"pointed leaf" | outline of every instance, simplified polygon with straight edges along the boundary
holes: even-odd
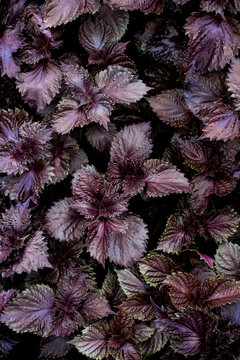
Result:
[[[165,91],[158,95],[154,97],[149,97],[148,101],[152,109],[162,121],[169,125],[179,127],[186,125],[190,120],[192,116],[187,107],[185,103],[184,94],[184,90],[180,89],[169,90]]]
[[[90,54],[102,49],[105,45],[112,41],[112,33],[111,28],[104,24],[104,22],[97,19],[94,22],[89,19],[89,20],[85,21],[81,26],[79,30],[78,38],[81,44],[87,52],[91,53]]]
[[[60,68],[54,60],[49,60],[38,64],[31,70],[25,73],[19,73],[19,81],[17,86],[21,94],[25,100],[31,107],[35,107],[38,111],[45,108],[51,102],[55,95],[59,92],[61,84],[61,79],[62,77]]]
[[[112,29],[113,34],[112,37],[112,41],[119,41],[122,37],[126,31],[129,21],[129,15],[127,12],[119,10],[113,9],[106,5],[102,5],[98,15],[101,20]]]
[[[145,321],[153,319],[155,316],[155,309],[152,304],[150,300],[150,295],[141,293],[140,293],[130,297],[118,307],[125,312],[130,315],[135,319]]]
[[[21,293],[15,298],[6,306],[0,320],[13,330],[17,332],[32,332],[41,335],[46,336],[49,332],[51,326],[52,318],[52,310],[54,302],[54,295],[53,290],[49,287],[45,285],[34,285]]]
[[[229,303],[230,303],[234,302],[240,299],[240,283],[235,282],[228,279],[225,279],[220,277],[218,278],[213,278],[204,280],[203,287],[206,293],[206,298],[203,302],[203,305],[207,305],[208,307],[212,308]]]
[[[146,195],[150,197],[164,196],[172,193],[176,193],[189,192],[189,183],[187,178],[176,168],[172,164],[164,163],[157,159],[148,160],[144,163],[143,170],[146,176]]]
[[[234,244],[230,242],[228,243],[224,243],[220,245],[217,251],[215,258],[216,264],[216,268],[218,272],[223,274],[227,276],[227,277],[234,278],[238,279],[240,276],[240,247],[238,244]]]
[[[54,0],[46,0],[45,19],[45,26],[48,27],[60,25],[74,20],[83,13],[88,12],[92,14],[99,10],[100,5],[99,0],[89,0],[85,1],[81,0],[60,0],[62,1]]]
[[[231,209],[227,209],[216,213],[214,213],[209,217],[206,220],[205,226],[210,235],[217,241],[221,242],[226,240],[237,231],[240,219],[238,215],[232,210]]]
[[[230,69],[228,74],[227,83],[229,91],[233,94],[231,96],[233,97],[237,112],[238,111],[240,110],[240,84],[239,80],[240,72],[240,59],[238,58],[233,58],[232,60]]]
[[[118,276],[118,280],[121,286],[121,287],[126,295],[129,296],[140,293],[146,293],[148,289],[147,287],[139,277],[135,275],[132,271],[128,269],[123,269],[125,270],[116,270],[117,276]]]
[[[81,336],[75,337],[70,343],[74,345],[79,352],[91,358],[96,359],[102,359],[107,356],[108,352],[108,332],[109,330],[107,325],[104,323],[102,324],[95,324],[89,327],[84,329]]]
[[[106,95],[113,101],[119,103],[124,103],[129,104],[137,101],[141,99],[147,92],[150,88],[144,84],[141,80],[137,80],[135,75],[131,72],[125,68],[117,65],[113,65],[97,74],[96,79],[96,83],[98,87],[102,89],[102,92]]]

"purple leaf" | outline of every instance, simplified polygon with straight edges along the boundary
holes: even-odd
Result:
[[[240,275],[240,247],[238,244],[234,244],[230,242],[226,243],[224,243],[220,245],[215,256],[216,266],[217,272],[226,275],[228,278],[239,279]]]
[[[205,120],[206,123],[203,129],[203,134],[200,139],[208,138],[213,141],[213,139],[226,141],[230,139],[234,139],[234,138],[239,136],[240,132],[239,131],[239,122],[238,115],[233,109],[231,105],[227,105],[220,101],[215,105],[215,106],[211,108],[208,114],[206,115]]]
[[[10,290],[6,291],[1,291],[0,294],[0,314],[1,314],[8,302],[12,300],[16,295],[17,294],[15,290]]]
[[[186,27],[186,32],[189,37],[189,65],[190,69],[197,72],[217,70],[224,68],[232,56],[237,54],[240,45],[239,30],[238,25],[235,20],[228,18],[222,18],[212,13],[199,12],[191,16],[188,20]]]
[[[198,256],[199,255],[201,260],[204,260],[212,269],[214,266],[215,261],[214,259],[210,257],[205,254],[202,254],[198,252]]]
[[[100,72],[96,75],[96,83],[99,88],[101,88],[102,92],[106,95],[113,101],[119,103],[124,103],[129,104],[137,101],[141,99],[151,88],[145,85],[141,80],[137,80],[136,76],[130,71],[122,67],[117,65],[113,65],[108,67],[107,69]]]
[[[205,220],[205,227],[209,234],[218,242],[225,241],[232,235],[237,231],[239,224],[240,219],[238,215],[232,210],[227,209],[216,213],[214,213]]]
[[[99,0],[89,0],[85,1],[81,0],[63,0],[60,2],[57,0],[47,0],[45,12],[45,26],[48,27],[55,26],[67,23],[74,20],[83,13],[89,12],[93,14],[99,10],[100,5]]]
[[[116,127],[113,123],[109,123],[108,127],[108,131],[104,128],[98,124],[90,124],[90,125],[86,131],[86,136],[91,145],[96,148],[102,152],[106,152],[110,149],[112,141],[117,132],[117,128]]]
[[[146,195],[150,197],[164,196],[172,193],[176,193],[189,192],[189,183],[187,178],[178,170],[174,166],[167,163],[164,163],[157,159],[148,160],[144,163],[143,170],[146,177],[145,179]]]
[[[205,291],[205,300],[203,300],[203,304],[201,305],[205,305],[211,308],[230,303],[234,302],[240,299],[240,284],[232,281],[228,279],[224,279],[220,277],[219,278],[215,278],[209,279],[204,280],[203,287]]]
[[[109,270],[108,270],[107,274],[105,277],[102,287],[101,291],[103,295],[108,301],[114,307],[121,304],[125,299],[126,297],[123,291],[119,285],[119,283],[117,277],[114,273]]]
[[[125,312],[130,315],[135,319],[145,321],[153,319],[155,316],[155,310],[152,304],[151,305],[150,296],[147,294],[140,293],[130,297],[118,307]]]
[[[127,12],[119,10],[113,9],[106,5],[104,6],[105,5],[101,6],[101,7],[98,15],[101,20],[112,29],[113,34],[112,35],[112,41],[118,41],[121,39],[125,32],[127,28],[129,21],[129,15]]]
[[[148,289],[148,288],[141,279],[130,270],[129,269],[126,269],[122,270],[116,270],[116,271],[120,285],[126,295],[129,296],[134,295],[140,293],[146,293]]]
[[[74,203],[70,198],[66,198],[63,200],[61,200],[55,204],[49,209],[44,222],[44,227],[48,232],[52,236],[57,239],[61,241],[69,241],[81,238],[85,232],[85,228],[86,224],[83,217],[76,211],[70,206]]]
[[[60,337],[62,336],[56,337],[54,337],[56,336],[45,339],[41,347],[41,353],[39,357],[40,358],[52,358],[50,359],[61,357],[67,354],[67,353],[70,349],[70,345],[66,342],[70,340],[69,339],[68,337]]]
[[[107,254],[110,261],[123,266],[128,267],[132,265],[134,261],[139,260],[143,255],[146,250],[147,242],[147,228],[142,219],[137,216],[131,215],[126,215],[124,220],[125,220],[127,227],[124,233],[118,232],[111,232],[109,237],[109,241]]]
[[[182,154],[189,166],[190,166],[194,169],[201,171],[207,170],[209,162],[209,152],[206,148],[202,146],[200,142],[195,141],[191,141],[185,140],[187,141],[180,141],[180,145]]]
[[[45,267],[52,268],[52,266],[48,260],[48,251],[47,253],[48,248],[43,235],[42,231],[37,231],[28,241],[26,245],[23,253],[17,262],[16,262],[11,266],[1,272],[3,277],[11,276],[15,273],[20,274],[24,272],[29,273],[32,271],[36,271]]]
[[[89,292],[84,302],[83,301],[81,312],[90,320],[88,321],[92,321],[92,319],[102,318],[108,315],[113,313],[108,304],[108,303],[104,297],[98,292]]]
[[[17,77],[17,75],[20,70],[20,64],[18,60],[14,57],[14,53],[18,50],[22,43],[20,35],[20,23],[17,23],[14,28],[10,28],[5,30],[3,34],[0,38],[0,53],[1,65],[0,63],[1,71],[1,75],[4,76],[5,74],[9,77]]]
[[[111,28],[104,24],[104,22],[97,19],[94,22],[89,19],[89,20],[85,21],[81,26],[79,30],[78,38],[81,44],[88,53],[93,53],[96,51],[101,50],[104,46],[110,42],[112,42],[112,32]]]
[[[142,323],[143,324],[136,324],[133,329],[134,334],[133,335],[134,340],[141,343],[145,341],[151,337],[154,334],[155,330],[155,329],[148,326]]]
[[[84,329],[81,336],[75,337],[70,343],[74,345],[80,353],[94,359],[102,359],[107,356],[108,352],[108,332],[109,330],[107,325],[105,323],[101,324],[95,324],[91,326]]]
[[[117,5],[120,9],[127,10],[137,10],[139,9],[147,13],[154,12],[158,14],[162,12],[163,7],[163,3],[161,1],[157,0],[140,0],[137,2],[134,0],[108,0],[108,3],[112,5]]]
[[[54,295],[53,290],[49,287],[45,285],[34,285],[21,293],[15,298],[6,306],[2,315],[1,316],[1,321],[7,325],[11,329],[17,332],[32,332],[41,335],[46,336],[49,332],[51,324],[52,318],[52,312],[54,301]]]
[[[139,261],[139,266],[140,272],[144,278],[145,282],[152,286],[156,287],[162,284],[167,275],[171,274],[176,268],[176,266],[172,260],[171,259],[157,253],[151,253]]]
[[[19,81],[17,86],[21,94],[25,100],[31,107],[35,107],[38,111],[45,108],[51,102],[55,95],[59,92],[61,84],[61,79],[62,77],[60,68],[55,61],[51,60],[38,63],[33,69],[25,73],[19,73]]]
[[[161,120],[167,124],[172,126],[181,127],[187,124],[190,120],[192,116],[188,109],[185,103],[184,94],[184,90],[180,89],[169,90],[165,91],[158,95],[154,97],[149,97],[148,101],[153,111],[156,113],[160,120]]]

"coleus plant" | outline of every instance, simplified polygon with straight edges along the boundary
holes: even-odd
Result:
[[[240,68],[239,51],[240,45],[239,0],[86,0],[11,0],[0,4],[0,66],[1,70],[0,97],[0,218],[0,356],[10,360],[23,353],[23,357],[73,360],[82,356],[96,359],[139,360],[145,359],[182,360],[188,356],[194,360],[239,360],[240,306],[239,186],[240,170],[239,113],[240,109],[239,80]],[[34,351],[27,355],[30,342]]]

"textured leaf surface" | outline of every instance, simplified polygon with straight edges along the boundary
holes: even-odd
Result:
[[[13,330],[19,332],[32,332],[43,336],[49,333],[51,325],[52,317],[52,312],[54,301],[54,295],[53,290],[49,287],[45,285],[35,285],[30,288],[24,291],[20,294],[7,305],[1,317],[1,321]]]
[[[140,293],[144,293],[147,291],[147,287],[139,277],[135,275],[132,271],[128,269],[123,269],[125,270],[116,270],[117,274],[119,283],[120,283],[121,287],[126,295],[129,296]]]
[[[98,0],[85,0],[87,1],[81,0],[47,0],[47,3],[45,13],[45,25],[48,27],[64,24],[71,21],[76,19],[80,15],[87,12],[91,13],[95,13],[99,9],[100,5]]]
[[[237,280],[240,276],[240,247],[238,244],[234,244],[230,242],[228,243],[224,243],[220,245],[218,249],[215,257],[216,263],[216,268],[218,272],[223,274],[231,278],[237,278]]]
[[[207,230],[213,238],[217,241],[222,241],[226,240],[237,231],[238,226],[240,220],[238,216],[234,211],[230,210],[224,210],[221,212],[213,214],[206,220],[206,224],[205,225]]]
[[[55,61],[49,60],[46,62],[40,63],[36,65],[33,69],[27,72],[19,74],[19,81],[17,86],[21,94],[25,100],[31,107],[35,107],[38,111],[45,108],[51,102],[54,97],[59,91],[61,84],[61,79],[62,77],[60,68]]]
[[[168,90],[154,97],[149,98],[148,101],[152,109],[162,121],[169,125],[179,127],[186,125],[191,119],[191,114],[187,108],[184,97],[184,90],[180,89],[176,89],[172,90]]]
[[[122,310],[130,315],[135,319],[141,320],[145,321],[153,319],[155,316],[155,310],[151,303],[150,298],[150,296],[146,294],[138,294],[130,297],[124,302],[119,306]]]

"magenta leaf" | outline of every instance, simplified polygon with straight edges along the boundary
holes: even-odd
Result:
[[[45,25],[48,27],[60,25],[74,20],[83,13],[88,12],[92,14],[99,10],[100,5],[99,0],[89,0],[85,1],[81,0],[80,1],[76,0],[63,0],[60,2],[57,0],[47,0],[45,12]]]
[[[55,61],[51,60],[47,60],[39,63],[31,70],[27,72],[19,74],[19,81],[17,86],[21,94],[25,100],[31,107],[35,107],[38,111],[45,108],[53,99],[55,95],[59,92],[61,84],[61,77],[62,77],[60,68]]]
[[[198,252],[198,256],[199,255],[201,260],[204,260],[212,269],[214,266],[215,261],[214,259],[210,257],[205,254],[202,254]]]
[[[13,330],[17,332],[32,332],[41,335],[46,336],[49,332],[51,324],[52,316],[52,312],[54,301],[54,295],[53,290],[49,287],[45,285],[34,285],[21,293],[15,298],[5,307],[4,311],[1,316],[1,321]]]
[[[172,90],[168,90],[154,97],[150,97],[148,100],[150,105],[152,109],[162,121],[169,125],[179,127],[186,125],[190,120],[192,116],[187,107],[185,103],[184,94],[184,90],[180,89],[176,89]]]
[[[212,13],[199,12],[191,16],[188,20],[186,27],[186,32],[189,37],[189,66],[191,70],[199,72],[217,70],[223,68],[229,61],[232,56],[237,54],[240,45],[238,24],[235,21],[229,18],[221,18]]]

